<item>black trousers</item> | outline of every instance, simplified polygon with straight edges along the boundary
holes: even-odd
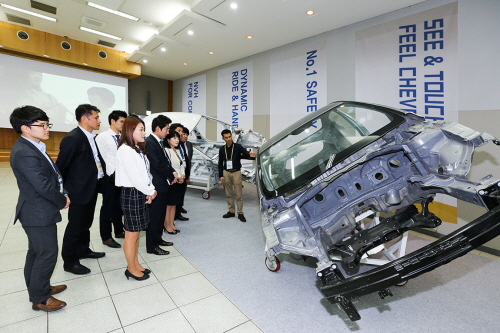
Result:
[[[104,182],[104,192],[102,195],[102,205],[100,211],[100,235],[102,240],[104,241],[112,238],[112,228],[113,226],[115,236],[124,232],[122,217],[123,215],[120,203],[120,197],[121,189],[115,186],[108,175],[101,180]]]
[[[184,200],[185,194],[187,190],[187,183],[186,181],[181,185],[183,188],[183,192],[181,204],[177,205],[176,206],[176,211],[175,216],[177,216],[181,215],[181,211],[180,211],[184,204]]]
[[[39,304],[50,298],[50,280],[56,264],[58,252],[57,233],[57,227],[55,223],[48,226],[22,226],[29,240],[29,245],[24,268],[24,276],[29,295],[29,300],[35,304]]]
[[[159,246],[162,239],[163,230],[166,213],[166,207],[167,203],[168,193],[164,193],[158,192],[156,198],[153,200],[149,210],[150,218],[150,222],[148,228],[146,232],[146,245],[147,249],[154,249]]]
[[[92,252],[89,247],[90,241],[90,228],[93,222],[96,203],[98,193],[96,189],[90,201],[85,204],[81,204],[71,203],[68,209],[68,224],[65,230],[62,247],[62,257],[64,261],[64,266],[70,266],[79,263],[79,259]]]

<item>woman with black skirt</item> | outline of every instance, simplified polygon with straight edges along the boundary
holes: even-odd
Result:
[[[143,121],[137,117],[133,116],[128,116],[125,121],[122,129],[122,133],[117,154],[117,161],[115,175],[115,180],[116,186],[122,187],[120,200],[122,209],[124,214],[124,222],[125,238],[123,246],[125,257],[128,265],[124,275],[128,278],[131,277],[137,280],[144,280],[149,278],[150,270],[146,269],[139,263],[138,258],[139,235],[140,231],[147,229],[149,222],[149,215],[146,205],[151,203],[157,195],[149,169],[149,162],[146,156],[145,143],[145,126]]]
[[[184,189],[182,185],[185,180],[185,167],[186,163],[177,149],[180,139],[180,135],[175,131],[170,131],[165,138],[165,149],[171,162],[172,167],[173,167],[178,175],[179,175],[178,182],[169,186],[166,213],[164,228],[168,234],[175,234],[181,231],[175,227],[174,222],[176,207],[178,205],[182,202],[184,194]]]

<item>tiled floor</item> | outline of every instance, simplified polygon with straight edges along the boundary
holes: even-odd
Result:
[[[59,311],[49,314],[32,310],[24,282],[23,269],[27,245],[27,238],[20,223],[12,224],[14,211],[18,193],[16,182],[8,163],[0,162],[0,184],[2,199],[0,203],[0,302],[0,332],[51,332],[176,332],[218,332],[247,333],[262,332],[257,326],[173,247],[169,247],[171,254],[167,256],[157,256],[146,253],[144,235],[141,235],[139,252],[141,264],[152,270],[151,278],[144,281],[127,280],[124,275],[126,264],[122,249],[113,249],[102,245],[99,234],[98,223],[94,223],[91,232],[91,246],[94,251],[106,251],[106,257],[96,260],[86,259],[81,262],[92,270],[91,275],[77,276],[64,271],[60,255],[51,281],[52,285],[65,283],[69,288],[56,297],[68,303],[67,307]],[[67,209],[63,213],[63,222],[58,223],[58,235],[60,245],[67,221]]]

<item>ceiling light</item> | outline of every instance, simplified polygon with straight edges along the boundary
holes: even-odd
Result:
[[[147,63],[148,62],[147,59],[143,59],[143,63]]]
[[[182,64],[187,66],[189,64],[186,63],[184,63]]]
[[[42,55],[45,57],[49,57],[49,55]]]
[[[310,16],[314,14],[314,11],[313,10],[309,10],[305,13]]]
[[[209,53],[209,54],[213,55],[215,53],[211,51],[207,53]]]
[[[191,30],[187,30],[189,31],[187,32],[189,35],[193,35],[195,33]]]
[[[235,3],[231,3],[230,7],[233,9],[237,9],[238,5]]]
[[[87,63],[83,63],[83,65],[88,66],[88,64]]]
[[[161,50],[162,52],[166,52],[166,48],[164,47],[162,47]]]
[[[249,35],[245,37],[248,39],[252,39],[254,37],[250,35]]]
[[[139,19],[139,18],[125,13],[107,8],[91,2],[87,2],[88,6],[90,6],[107,12],[123,17],[134,21],[138,21]]]
[[[121,70],[117,70],[117,72],[121,73]]]
[[[80,26],[80,30],[81,30],[89,32],[103,36],[111,38],[117,40],[121,41],[123,38],[109,34],[102,32],[87,28],[86,27]]]
[[[0,3],[0,6],[17,11],[30,15],[34,16],[48,20],[55,22],[57,22],[57,20],[58,19],[43,15],[30,11],[26,10],[16,7],[2,3]]]

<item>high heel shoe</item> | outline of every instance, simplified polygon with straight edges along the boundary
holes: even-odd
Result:
[[[144,276],[139,277],[134,275],[127,269],[124,274],[127,278],[127,281],[130,277],[132,278],[139,281],[148,279],[150,276],[147,274],[142,275]]]
[[[174,235],[177,233],[174,229],[174,232],[169,232],[169,231],[165,229],[165,231],[169,234]]]
[[[144,274],[150,274],[151,272],[152,271],[148,269],[144,269],[146,270],[140,271]]]
[[[175,229],[174,232],[176,233],[180,233],[180,230],[179,229]]]

